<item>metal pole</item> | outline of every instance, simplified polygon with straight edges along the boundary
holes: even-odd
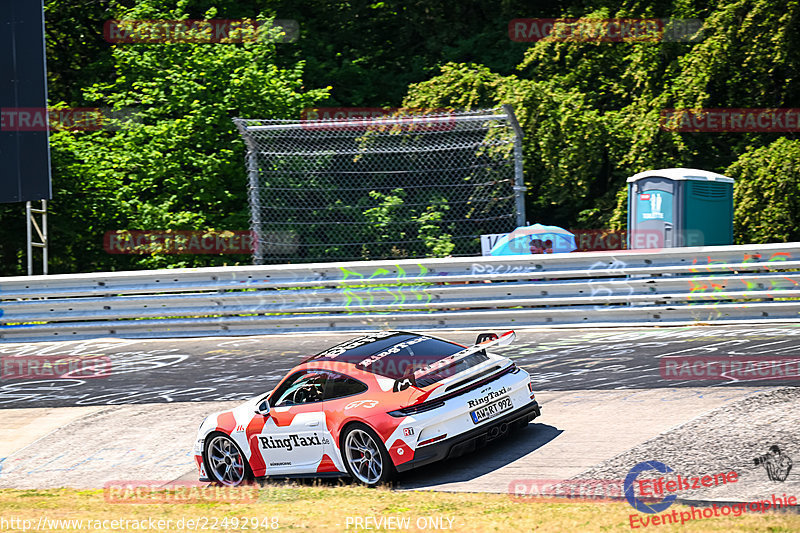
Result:
[[[526,225],[525,200],[525,194],[526,188],[524,184],[523,157],[523,151],[522,140],[524,137],[524,133],[514,113],[513,108],[510,104],[504,104],[503,107],[511,123],[514,134],[514,166],[515,178],[513,190],[514,190],[516,210],[516,223],[517,227]]]
[[[29,276],[33,275],[33,260],[32,255],[33,251],[32,240],[32,236],[31,219],[32,215],[31,210],[31,202],[27,200],[26,205],[26,215],[27,253],[27,273]]]
[[[524,186],[523,163],[522,141],[521,137],[515,135],[514,147],[515,161],[515,183],[514,187],[517,216],[516,227],[524,226],[526,217],[525,210],[525,191],[528,189]]]
[[[257,265],[264,264],[264,250],[261,206],[260,197],[260,189],[258,181],[258,173],[257,156],[255,150],[251,147],[247,154],[248,164],[249,192],[249,197],[251,213],[251,226],[255,239],[253,253],[253,263]]]
[[[48,275],[48,251],[49,241],[47,225],[47,200],[42,200],[42,232],[43,254],[43,275]]]
[[[250,210],[251,230],[254,238],[253,247],[253,264],[258,265],[263,264],[264,250],[262,230],[262,220],[259,179],[257,156],[258,149],[257,145],[252,138],[250,133],[251,129],[242,121],[234,119],[238,130],[244,141],[247,148],[246,156],[246,160],[248,172],[248,197]]]
[[[281,124],[259,125],[246,126],[247,131],[291,130],[302,129],[312,129],[316,126],[323,127],[328,123],[334,124],[338,127],[345,128],[349,127],[362,128],[367,124],[379,126],[407,125],[417,119],[418,115],[411,114],[404,117],[375,117],[366,119],[346,120],[342,119],[322,120],[307,120],[299,123],[295,121],[287,121]],[[473,116],[458,115],[458,122],[484,122],[488,120],[504,120],[508,116],[500,114],[489,115],[483,114]],[[429,124],[442,123],[451,124],[455,118],[447,113],[442,116],[425,116],[424,123]]]
[[[26,232],[27,242],[26,246],[27,250],[27,272],[30,277],[34,274],[33,261],[33,248],[42,248],[42,275],[48,275],[48,244],[47,219],[47,201],[42,199],[42,206],[38,209],[33,208],[31,201],[26,201]],[[37,221],[34,215],[41,215],[41,226]],[[34,241],[34,228],[39,239],[38,241]]]

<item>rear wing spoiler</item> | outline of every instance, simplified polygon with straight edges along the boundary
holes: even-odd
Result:
[[[514,330],[506,332],[499,336],[493,333],[485,333],[479,335],[476,344],[472,346],[433,363],[414,372],[412,378],[414,380],[442,368],[450,365],[468,356],[495,346],[504,346],[510,344],[516,337]]]

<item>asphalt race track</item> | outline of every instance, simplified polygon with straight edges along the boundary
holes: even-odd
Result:
[[[67,342],[9,343],[0,345],[0,357],[5,361],[15,356],[102,355],[110,359],[112,370],[107,377],[82,379],[23,380],[0,380],[0,408],[90,406],[144,403],[243,400],[271,389],[288,370],[304,358],[356,335],[303,334],[232,338],[141,340],[109,339]],[[544,391],[747,386],[798,385],[798,379],[775,377],[756,381],[663,379],[660,372],[660,360],[672,357],[800,357],[800,325],[757,327],[749,326],[617,329],[521,330],[515,342],[496,351],[510,357],[534,376],[537,388]],[[477,332],[445,331],[438,336],[468,344],[474,342]]]
[[[710,358],[800,360],[800,325],[708,326],[666,328],[519,330],[516,343],[498,350],[532,373],[544,414],[526,429],[472,455],[401,476],[398,487],[451,490],[524,493],[530,480],[586,479],[620,479],[636,463],[654,458],[688,473],[733,468],[746,480],[727,493],[691,494],[696,498],[745,499],[776,491],[763,470],[752,462],[775,444],[796,461],[800,460],[800,401],[797,366],[746,378],[725,373],[702,380],[686,371],[691,363]],[[197,426],[205,415],[271,389],[285,373],[302,359],[354,335],[303,334],[254,337],[150,340],[105,339],[73,342],[13,343],[0,344],[0,362],[13,361],[16,357],[99,356],[111,362],[111,375],[31,380],[3,378],[0,385],[0,487],[101,486],[109,480],[196,480],[190,449]],[[437,335],[467,344],[474,342],[476,331],[441,331]],[[780,487],[781,492],[800,494],[800,471],[798,467]],[[665,374],[668,362],[680,363]]]

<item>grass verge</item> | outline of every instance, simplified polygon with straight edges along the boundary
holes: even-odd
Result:
[[[695,520],[682,525],[653,525],[632,530],[629,516],[654,517],[637,513],[625,502],[560,502],[512,499],[509,495],[404,491],[347,486],[280,486],[260,488],[250,501],[236,503],[213,501],[201,503],[178,503],[174,500],[160,503],[118,503],[102,490],[53,489],[49,490],[0,490],[0,531],[247,531],[298,530],[318,532],[333,531],[405,531],[508,532],[535,531],[540,532],[625,531],[761,532],[778,533],[800,531],[800,515],[793,513],[746,513],[742,515]],[[673,505],[660,516],[690,510],[687,506]]]

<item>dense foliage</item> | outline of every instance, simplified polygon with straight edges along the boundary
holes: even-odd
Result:
[[[735,236],[738,242],[779,242],[800,241],[800,140],[779,139],[770,145],[752,149],[744,153],[728,170],[728,175],[738,180],[734,200],[737,207],[737,215],[735,221]]]
[[[644,169],[683,166],[716,171],[736,178],[736,240],[741,243],[798,240],[800,153],[794,133],[721,133],[669,131],[661,126],[660,111],[672,108],[800,108],[800,3],[796,0],[584,0],[478,2],[434,0],[390,1],[244,0],[45,0],[51,105],[137,110],[133,120],[112,130],[52,134],[54,190],[50,221],[53,271],[64,272],[246,262],[247,256],[123,256],[106,254],[101,246],[104,232],[121,229],[245,229],[248,223],[244,148],[229,118],[236,116],[298,118],[307,106],[407,106],[473,108],[513,103],[526,134],[524,149],[528,220],[572,227],[596,228],[625,225],[625,178]],[[262,41],[236,44],[111,44],[103,38],[103,24],[108,19],[265,18],[297,19],[301,30],[297,42]],[[702,20],[702,32],[683,42],[591,42],[567,39],[524,43],[509,39],[509,20],[529,17],[670,18]],[[3,275],[21,273],[24,221],[18,204],[0,206],[0,263]],[[436,239],[436,217],[423,221],[432,253],[447,253]]]

